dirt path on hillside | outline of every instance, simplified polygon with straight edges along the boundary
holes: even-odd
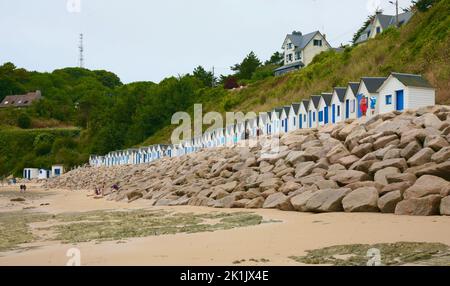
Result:
[[[291,212],[284,212],[276,210],[245,210],[261,215],[265,220],[273,222],[258,225],[211,232],[201,232],[189,234],[184,233],[127,239],[122,241],[92,242],[73,244],[65,244],[49,241],[26,244],[27,249],[0,253],[0,265],[65,265],[69,259],[66,255],[67,250],[75,246],[81,250],[81,265],[233,265],[235,261],[246,260],[238,265],[300,265],[288,256],[304,255],[306,250],[315,249],[334,245],[362,243],[367,244],[405,241],[412,242],[439,242],[450,245],[450,217],[419,217],[401,216],[367,213],[341,213],[314,214]],[[60,190],[44,191],[37,186],[32,191],[43,195],[35,197],[29,201],[11,203],[6,195],[12,189],[0,188],[0,211],[19,211],[24,208],[34,207],[35,211],[55,214],[71,212],[83,212],[95,210],[123,209],[127,210],[149,208],[144,199],[130,204],[123,202],[114,202],[88,197],[88,192]],[[228,213],[233,212],[242,212],[243,210],[220,210],[208,208],[183,206],[185,207],[154,207],[150,209],[168,210],[172,212],[201,214],[216,211]]]

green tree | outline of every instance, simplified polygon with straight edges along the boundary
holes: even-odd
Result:
[[[17,123],[20,128],[27,129],[31,127],[31,119],[29,115],[23,112],[23,113],[20,114],[17,120]]]
[[[284,59],[284,53],[281,53],[277,51],[270,57],[270,59],[265,62],[265,65],[276,65],[280,66],[283,65]]]
[[[207,87],[211,87],[215,86],[217,80],[214,76],[212,72],[209,72],[205,70],[202,66],[198,66],[198,67],[194,69],[193,73],[194,77],[198,79]]]
[[[231,70],[235,71],[237,73],[234,75],[240,79],[251,79],[251,78],[253,74],[260,65],[261,67],[261,63],[260,61],[253,51],[246,56],[242,62],[231,67]]]

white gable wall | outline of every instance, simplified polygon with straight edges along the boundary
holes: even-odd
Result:
[[[340,102],[339,98],[336,92],[334,92],[333,95],[331,103],[332,109],[333,107],[334,104],[335,108],[335,123],[341,122],[343,117],[343,113],[342,115],[344,109],[343,104],[344,103]],[[332,118],[331,116],[330,120],[331,124],[332,122]],[[331,115],[332,115],[332,110],[331,111]]]
[[[315,56],[320,53],[328,50],[332,48],[331,47],[323,36],[319,33],[318,32],[315,36],[308,44],[304,49],[302,54],[302,60],[305,65],[305,66],[309,65]],[[314,40],[322,40],[322,46],[314,46]]]
[[[356,114],[357,116],[356,109],[356,98],[351,88],[349,87],[348,86],[344,100],[343,106],[344,106],[343,110],[342,114],[343,113],[342,117],[345,121],[347,118],[346,119],[347,106],[346,102],[348,99],[349,103],[349,113],[348,111],[349,116],[348,119],[356,119]]]

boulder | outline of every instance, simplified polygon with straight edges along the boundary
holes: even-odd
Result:
[[[373,144],[373,148],[376,150],[377,150],[384,147],[389,145],[398,140],[398,136],[394,134],[392,135],[390,135],[381,137],[374,142]]]
[[[383,160],[394,159],[394,158],[398,158],[402,157],[401,154],[402,149],[394,148],[386,152],[383,158]]]
[[[287,162],[292,165],[296,165],[298,162],[302,162],[315,161],[319,158],[315,155],[306,151],[292,151],[287,155],[286,160]]]
[[[431,160],[437,163],[442,163],[450,159],[450,146],[448,146],[442,148],[431,156]]]
[[[258,197],[251,199],[245,206],[245,208],[250,209],[255,209],[262,208],[265,200],[263,197]]]
[[[401,133],[400,147],[404,147],[411,143],[412,142],[418,141],[419,142],[423,142],[427,135],[428,135],[425,131],[425,130],[421,128],[419,129],[414,129],[408,130],[405,132]]]
[[[450,183],[442,178],[430,175],[424,175],[418,179],[414,184],[405,191],[404,195],[405,199],[418,198],[430,195],[436,194],[440,194],[441,190],[445,187],[447,187]]]
[[[377,189],[372,187],[365,187],[353,191],[347,195],[343,198],[342,203],[343,207],[346,212],[379,212],[378,205],[378,198],[379,198]]]
[[[312,190],[308,190],[300,194],[294,196],[290,199],[291,201],[291,203],[295,210],[301,212],[305,212],[307,211],[306,206],[307,203],[310,198],[314,195],[316,191]]]
[[[403,158],[397,158],[395,159],[391,159],[378,162],[377,162],[373,164],[372,165],[369,170],[370,173],[373,174],[382,169],[389,167],[394,167],[398,168],[401,172],[404,172],[407,168],[408,166],[406,160]]]
[[[388,184],[387,177],[388,175],[392,174],[396,174],[400,173],[399,169],[395,167],[388,167],[377,171],[374,176],[374,181],[381,184],[386,185]]]
[[[434,150],[434,151],[438,151],[441,149],[450,145],[448,141],[439,135],[435,135],[431,136],[427,136],[424,143],[424,147],[428,147]]]
[[[400,155],[407,160],[422,149],[422,146],[415,140],[413,141],[411,141],[405,148],[401,150]]]
[[[336,182],[340,185],[342,186],[357,182],[364,181],[366,181],[370,179],[368,175],[365,173],[360,171],[350,170],[345,170],[341,171],[337,171],[335,175],[330,178],[332,180]]]
[[[215,200],[221,199],[229,195],[230,194],[226,191],[222,189],[218,189],[214,191],[213,192],[209,197]]]
[[[431,113],[426,113],[412,121],[414,122],[413,123],[417,125],[425,128],[426,127],[431,127],[438,130],[442,127],[443,123],[435,114]]]
[[[441,195],[429,195],[429,196],[418,198],[414,198],[406,199],[400,202],[396,205],[395,212],[396,215],[405,215],[424,216],[439,215],[440,213],[439,207],[440,209]]]
[[[394,213],[397,205],[403,199],[402,196],[401,192],[397,190],[398,191],[393,191],[386,194],[379,198],[378,203],[378,207],[382,213]]]
[[[337,162],[337,163],[342,165],[347,168],[351,166],[354,163],[360,160],[360,158],[354,155],[350,155],[339,159]]]
[[[386,178],[388,183],[390,184],[404,182],[409,182],[410,184],[411,185],[415,183],[417,179],[417,178],[414,174],[406,172],[407,173],[396,173],[388,174]]]
[[[379,191],[381,191],[383,189],[384,185],[373,181],[364,181],[360,182],[357,182],[346,185],[345,187],[354,190],[361,188],[367,187],[371,187],[375,188]]]
[[[415,155],[408,159],[407,163],[411,166],[419,166],[427,163],[431,161],[431,158],[434,153],[435,153],[432,149],[427,147],[428,148],[425,148],[416,153]]]
[[[450,180],[450,161],[446,161],[444,162],[439,164],[435,164],[435,163],[428,165],[428,163],[425,167],[421,168],[414,173],[418,177],[425,175],[432,175],[440,177],[447,180]]]
[[[216,188],[221,189],[229,193],[233,191],[236,187],[238,184],[238,182],[234,181],[224,184],[216,186],[218,187]]]
[[[350,155],[350,152],[346,149],[344,145],[340,144],[332,148],[326,155],[326,157],[331,164],[339,163],[338,162],[338,160],[342,158]]]
[[[250,201],[249,199],[241,199],[236,201],[232,204],[231,208],[245,208],[246,206]]]
[[[281,193],[287,194],[291,192],[295,191],[301,188],[301,186],[300,184],[295,182],[296,181],[290,181],[284,184],[279,188],[279,192],[283,192]]]
[[[352,154],[359,157],[360,158],[373,151],[373,144],[371,143],[366,143],[357,146],[352,149],[351,154]]]
[[[351,192],[351,190],[347,188],[343,188],[339,189],[318,190],[307,202],[305,207],[306,211],[311,212],[338,212],[343,210],[342,204],[342,200],[347,194]]]
[[[296,165],[295,176],[296,178],[300,178],[308,175],[311,174],[312,171],[315,165],[315,163],[313,162],[303,162]]]
[[[441,200],[440,209],[440,214],[443,215],[450,216],[450,196],[446,196]]]
[[[289,197],[285,195],[282,193],[276,193],[267,197],[263,205],[263,208],[267,209],[276,208],[281,209],[279,210],[289,211],[294,209],[290,201]]]
[[[276,178],[272,178],[265,180],[259,185],[260,189],[264,191],[266,190],[273,189],[277,190],[282,183],[282,182],[280,179]]]
[[[212,206],[216,208],[232,208],[232,207],[236,201],[236,196],[232,195],[229,195],[225,197],[217,200],[214,202]]]

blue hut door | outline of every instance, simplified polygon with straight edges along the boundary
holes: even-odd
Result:
[[[349,117],[349,114],[350,102],[348,98],[346,101],[346,119],[350,118]]]
[[[328,115],[329,114],[328,110],[328,106],[325,106],[324,109],[324,114],[325,112],[324,117],[324,123],[327,124],[328,124],[329,120]]]
[[[398,90],[400,91],[396,91],[396,110],[398,111],[402,111],[404,108],[404,91],[402,90]]]
[[[332,123],[334,124],[336,121],[336,106],[334,103],[332,106]]]
[[[288,119],[286,119],[288,118],[284,119],[284,124],[286,134],[288,131]]]
[[[312,125],[312,120],[311,111],[309,111],[309,126],[311,129]]]
[[[299,122],[299,128],[301,129],[303,128],[302,124],[303,126],[302,122],[303,124],[302,115],[303,114],[299,114],[298,120]]]

